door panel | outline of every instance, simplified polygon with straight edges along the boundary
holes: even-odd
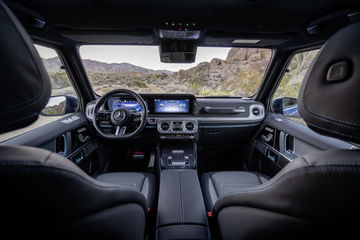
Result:
[[[76,164],[84,171],[89,174],[93,174],[100,170],[102,166],[96,152],[96,145],[93,137],[92,128],[88,125],[88,121],[84,115],[84,113],[77,113],[71,114],[48,124],[25,133],[3,142],[0,145],[17,145],[37,147],[45,149],[63,156],[74,162]]]
[[[337,139],[321,135],[313,131],[306,126],[289,119],[281,115],[272,113],[268,113],[267,118],[265,119],[263,128],[260,134],[255,141],[255,145],[254,164],[256,169],[261,172],[270,176],[273,176],[290,162],[295,161],[297,157],[314,152],[335,149],[353,149],[358,147],[351,144]]]
[[[78,112],[80,113],[76,113],[68,115],[63,118],[57,120],[48,124],[35,129],[10,139],[1,143],[1,145],[21,145],[39,147],[45,145],[50,141],[54,140],[58,137],[75,129],[87,125],[87,120],[84,115],[85,114]]]

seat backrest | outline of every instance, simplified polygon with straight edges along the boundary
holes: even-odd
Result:
[[[82,237],[89,236],[102,239],[113,238],[117,237],[123,239],[142,239],[144,233],[146,200],[142,194],[130,189],[100,182],[88,176],[72,162],[56,154],[45,150],[29,147],[3,146],[0,150],[0,186],[1,192],[0,207],[2,222],[0,228],[2,233],[11,229],[12,236],[18,234],[25,236],[47,237],[47,234],[64,233],[64,237],[73,236]],[[18,230],[13,232],[13,226]]]
[[[48,151],[29,147],[11,146],[0,146],[0,217],[1,221],[0,230],[2,237],[40,239],[68,238],[113,239],[143,239],[145,227],[146,200],[142,194],[133,190],[99,182],[91,178],[69,160]],[[0,0],[0,74],[2,78],[0,92],[0,133],[27,126],[36,120],[40,112],[47,103],[50,93],[50,84],[48,76],[30,38],[10,10]]]
[[[222,197],[216,202],[215,207],[222,236],[231,239],[236,235],[236,239],[251,239],[314,238],[316,233],[318,237],[350,236],[357,231],[357,221],[353,221],[360,213],[360,150],[334,150],[315,153],[303,156],[290,163],[269,181],[261,185]],[[319,133],[360,144],[360,23],[355,23],[341,30],[328,40],[308,70],[301,88],[299,99],[299,107],[301,115],[311,129]]]

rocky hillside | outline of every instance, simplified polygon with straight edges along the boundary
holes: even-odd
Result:
[[[285,96],[290,97],[297,98],[302,81],[304,78],[307,71],[313,60],[316,56],[320,50],[315,50],[301,53],[294,55],[294,56],[275,94],[274,98]]]
[[[181,70],[173,75],[178,80],[198,95],[226,95],[247,96],[255,94],[258,87],[269,62],[271,55],[271,51],[266,49],[234,48],[229,51],[227,58],[223,60],[216,58],[213,59],[209,62],[202,62],[195,67],[187,70]]]

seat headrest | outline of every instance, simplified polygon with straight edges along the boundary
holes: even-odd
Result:
[[[1,78],[0,99],[0,133],[24,127],[32,123],[37,119],[40,112],[47,103],[50,95],[51,89],[50,83],[48,75],[34,46],[32,41],[20,23],[4,3],[0,1],[0,74]]]
[[[299,111],[304,120],[310,128],[322,134],[356,143],[360,143],[360,23],[355,23],[339,31],[327,41],[310,67],[305,77],[300,90],[298,103],[299,107]]]

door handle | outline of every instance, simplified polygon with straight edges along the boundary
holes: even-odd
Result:
[[[267,150],[267,154],[266,155],[267,159],[275,163],[279,162],[278,161],[279,155],[275,152],[268,148]]]
[[[295,152],[295,148],[294,139],[291,135],[287,134],[285,134],[284,138],[284,142],[285,152],[291,154],[293,154]]]

